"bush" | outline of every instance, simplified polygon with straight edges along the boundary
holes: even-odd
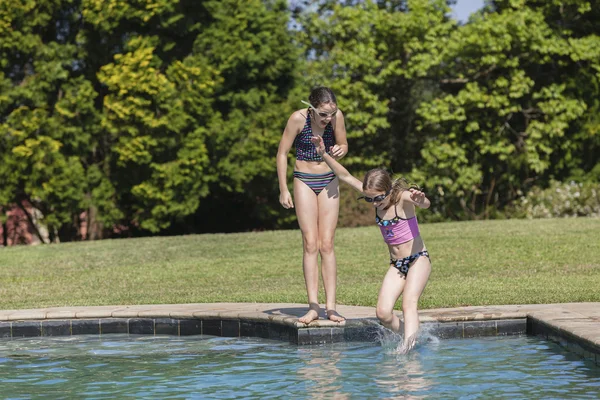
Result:
[[[373,225],[375,222],[375,212],[372,204],[368,203],[363,200],[357,200],[361,193],[342,183],[340,185],[340,206],[338,227],[353,227]]]
[[[573,181],[569,182],[565,182],[551,181],[550,186],[546,188],[535,187],[523,197],[516,201],[512,217],[539,218],[568,217],[589,216],[600,217],[600,184],[593,182],[578,183]]]

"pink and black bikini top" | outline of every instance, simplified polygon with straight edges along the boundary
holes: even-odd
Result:
[[[315,146],[311,141],[311,137],[313,136],[311,124],[310,112],[307,112],[306,122],[301,132],[296,137],[294,142],[296,149],[296,159],[304,161],[323,161],[322,157],[317,154]],[[333,128],[330,122],[328,123],[322,135],[326,152],[329,152],[331,147],[335,144]]]
[[[393,219],[387,220],[381,219],[377,214],[377,209],[376,212],[376,223],[378,224],[384,240],[389,245],[395,245],[407,242],[419,236],[420,234],[416,216],[406,219],[402,218],[398,216],[396,207],[394,205],[394,210],[396,215]]]

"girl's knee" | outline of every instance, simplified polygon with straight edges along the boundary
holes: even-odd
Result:
[[[321,240],[319,250],[321,254],[330,254],[334,252],[334,243],[333,239],[324,239],[326,240]]]
[[[319,247],[318,242],[316,239],[312,239],[304,238],[303,243],[303,248],[305,253],[311,254],[315,254],[319,251]]]
[[[378,306],[377,305],[376,312],[376,316],[380,322],[381,322],[385,325],[390,325],[393,320],[393,310],[389,310],[389,309]]]

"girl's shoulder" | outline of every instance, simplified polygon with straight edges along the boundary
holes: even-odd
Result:
[[[300,110],[294,111],[290,116],[288,120],[288,126],[291,127],[295,128],[296,132],[297,133],[302,130],[306,122],[307,118],[307,111],[306,109],[302,109]]]
[[[302,108],[304,109],[300,109],[293,112],[290,117],[290,120],[297,121],[305,122],[307,118],[308,114],[308,112],[306,108]]]

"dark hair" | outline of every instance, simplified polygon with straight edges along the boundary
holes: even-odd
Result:
[[[419,186],[411,183],[403,177],[393,178],[389,172],[381,168],[377,168],[368,171],[363,180],[363,191],[367,190],[371,190],[385,192],[390,192],[390,200],[389,205],[386,209],[393,205],[397,204],[399,202],[401,194],[408,189],[413,188],[420,190]]]
[[[323,104],[332,103],[337,105],[336,97],[334,93],[330,88],[326,87],[315,87],[311,92],[309,96],[309,103],[313,106],[318,108]]]

